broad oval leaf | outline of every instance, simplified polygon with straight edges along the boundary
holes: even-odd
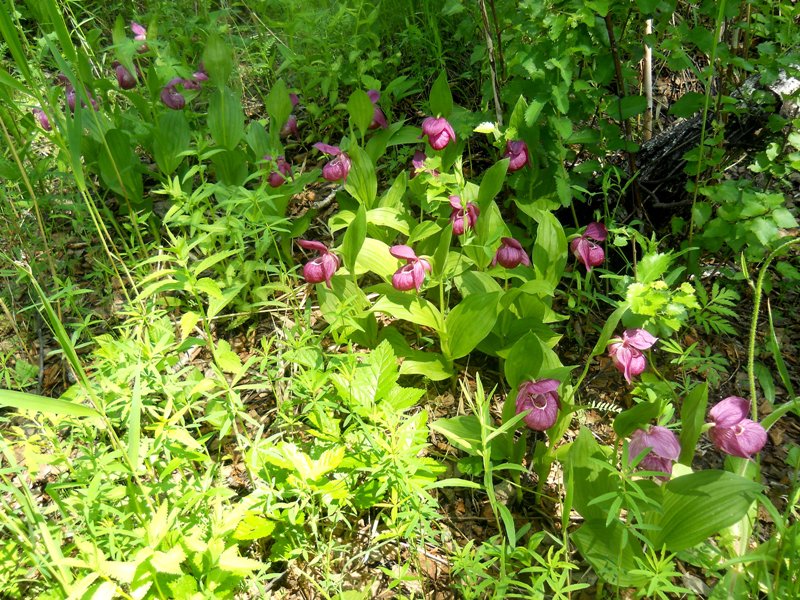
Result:
[[[744,517],[758,492],[762,489],[761,485],[743,477],[729,472],[717,470],[704,470],[679,477],[669,482],[664,489],[662,510],[657,514],[652,515],[652,523],[660,527],[651,534],[654,548],[665,546],[670,552],[676,552],[690,548],[704,541],[724,528],[732,525]]]
[[[501,292],[490,292],[473,294],[465,298],[451,310],[446,319],[446,335],[442,344],[448,348],[450,358],[455,359],[463,357],[473,350],[491,331],[497,319],[497,308]]]

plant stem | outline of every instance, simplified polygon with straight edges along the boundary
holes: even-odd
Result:
[[[715,25],[715,34],[713,38],[712,45],[711,54],[709,58],[708,75],[705,87],[705,97],[702,120],[700,140],[699,145],[700,149],[692,194],[692,207],[690,215],[690,222],[688,243],[691,246],[693,240],[695,207],[699,186],[699,181],[702,171],[706,132],[711,95],[712,83],[714,72],[714,66],[716,59],[717,47],[720,35],[727,3],[726,0],[720,0],[718,12]]]
[[[794,238],[787,241],[771,252],[761,266],[754,288],[754,303],[750,331],[748,347],[748,374],[749,390],[751,405],[751,419],[758,422],[758,412],[755,382],[755,354],[756,334],[760,309],[762,287],[766,274],[771,263],[778,255],[782,251],[792,245],[800,242],[800,238]]]

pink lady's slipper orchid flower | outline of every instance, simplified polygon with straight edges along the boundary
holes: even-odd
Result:
[[[299,134],[297,118],[294,114],[290,114],[286,122],[281,129],[280,134],[281,137],[285,138],[292,134],[297,138]]]
[[[413,249],[406,245],[396,245],[390,248],[390,253],[396,258],[407,261],[407,264],[396,271],[393,275],[392,280],[392,284],[394,288],[400,291],[407,291],[413,289],[419,291],[425,278],[425,272],[431,273],[432,268],[429,262],[423,258],[417,257]]]
[[[526,411],[531,411],[522,419],[530,429],[538,431],[545,431],[555,424],[560,406],[560,400],[557,392],[560,382],[553,379],[543,379],[536,381],[528,381],[521,384],[516,399],[516,413],[520,414]]]
[[[631,384],[631,378],[639,375],[646,369],[646,359],[641,350],[649,349],[658,340],[644,329],[627,329],[623,334],[622,338],[613,338],[609,347],[609,353],[616,368],[623,373],[627,382]]]
[[[192,76],[195,81],[199,83],[203,83],[209,80],[209,77],[205,69],[204,63],[201,61],[198,66],[198,69]]]
[[[466,230],[474,228],[478,217],[480,213],[479,209],[473,202],[468,202],[465,208],[462,206],[462,202],[459,196],[455,195],[450,195],[449,200],[452,209],[450,219],[454,234],[459,235],[463,235]]]
[[[429,117],[422,121],[422,132],[423,136],[428,136],[428,142],[434,150],[441,150],[447,146],[451,141],[456,142],[456,136],[452,127],[446,119],[441,117],[437,118]]]
[[[605,258],[604,252],[601,246],[596,244],[591,240],[602,242],[607,238],[607,229],[602,223],[594,222],[588,225],[585,232],[579,237],[571,241],[571,248],[572,252],[577,259],[582,262],[589,272],[593,267],[601,265]]]
[[[268,182],[271,187],[276,188],[281,186],[292,174],[291,166],[285,159],[284,155],[279,155],[275,160],[275,165],[278,169],[272,171],[268,177]],[[271,155],[265,155],[264,160],[270,163],[273,159]]]
[[[74,112],[76,108],[77,104],[77,92],[71,84],[66,84],[66,99],[70,112]],[[92,106],[95,111],[100,110],[96,99],[89,93],[89,100]],[[81,104],[82,107],[86,107],[86,104],[82,99]]]
[[[709,416],[714,426],[709,430],[709,434],[715,446],[727,454],[743,458],[749,458],[763,448],[767,440],[767,433],[761,424],[755,422],[750,419],[750,402],[742,397],[731,396],[717,403],[709,412]]]
[[[118,61],[114,61],[112,65],[115,71],[117,81],[120,88],[124,90],[130,90],[137,86],[137,78],[125,67]]]
[[[294,135],[295,137],[299,137],[298,124],[296,115],[293,113],[289,115],[286,123],[281,127],[280,136],[284,138],[288,137],[290,135]],[[299,96],[295,93],[290,93],[289,96],[293,108],[295,108],[299,102]]]
[[[173,110],[182,110],[185,106],[186,101],[184,96],[177,90],[177,85],[185,86],[185,80],[179,77],[177,77],[170,80],[160,93],[160,99],[167,107]]]
[[[351,161],[348,155],[338,147],[322,143],[315,143],[314,147],[324,153],[336,157],[323,166],[322,171],[323,178],[329,181],[333,182],[341,180],[345,184],[351,165]]]
[[[649,471],[655,471],[671,475],[674,462],[680,457],[680,445],[674,433],[665,427],[657,426],[651,426],[647,430],[639,429],[633,432],[629,445],[629,461],[633,462],[639,455],[646,451],[647,453],[638,464],[638,468]],[[662,475],[661,479],[668,479]]]
[[[513,269],[521,264],[525,266],[530,266],[530,259],[518,241],[509,237],[503,237],[501,240],[501,246],[496,252],[491,264],[493,266],[499,264],[508,269]]]
[[[377,104],[380,98],[380,94],[377,90],[371,89],[367,93],[374,106],[374,110],[373,117],[368,129],[374,129],[381,128],[385,129],[388,128],[388,123],[382,109]]]
[[[298,240],[298,243],[302,248],[319,252],[320,256],[306,263],[303,268],[303,274],[305,279],[308,283],[315,284],[325,282],[326,286],[331,290],[331,278],[340,266],[340,259],[334,254],[321,242],[308,240]]]
[[[134,35],[134,40],[142,42],[147,39],[147,33],[146,29],[143,25],[131,20],[130,27]],[[147,52],[148,48],[147,44],[141,44],[137,50],[138,53],[142,53]]]
[[[527,145],[523,140],[507,141],[504,157],[509,158],[508,172],[514,172],[521,169],[527,165],[531,164]]]
[[[182,79],[181,83],[185,90],[200,90],[203,83],[209,80],[208,74],[206,72],[203,63],[201,62],[198,67],[197,71],[192,74],[192,79]]]
[[[43,110],[37,108],[33,110],[33,114],[39,123],[42,128],[46,131],[52,131],[52,126],[46,114]]]

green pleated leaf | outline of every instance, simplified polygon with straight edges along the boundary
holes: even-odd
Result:
[[[231,90],[226,87],[222,87],[211,94],[208,112],[208,126],[212,137],[217,144],[229,150],[234,150],[244,135],[244,115],[239,97]]]
[[[375,291],[379,290],[385,294],[375,302],[372,308],[372,312],[380,312],[397,319],[401,319],[431,328],[437,331],[443,331],[443,322],[442,315],[436,307],[423,298],[419,297],[414,291],[406,292],[399,292],[386,283],[373,287],[368,291]]]
[[[341,249],[344,264],[348,271],[353,272],[355,268],[357,258],[366,238],[367,221],[366,210],[364,206],[360,205],[345,234]]]
[[[0,405],[13,407],[22,410],[28,410],[38,412],[50,413],[80,417],[90,417],[99,416],[99,413],[90,407],[69,401],[41,396],[33,394],[9,390],[0,390]]]
[[[184,159],[180,154],[189,148],[190,138],[189,126],[183,111],[170,110],[163,113],[158,120],[158,125],[154,132],[154,139],[153,148],[155,161],[162,173],[170,176]]]
[[[355,90],[351,95],[347,103],[348,110],[351,124],[359,130],[362,136],[366,133],[367,129],[371,122],[374,114],[374,106],[369,96],[362,90]]]
[[[432,115],[447,118],[452,111],[453,105],[452,95],[449,86],[445,72],[443,71],[436,80],[433,85],[430,94],[430,106]]]
[[[214,34],[208,38],[203,54],[203,63],[211,81],[217,85],[225,85],[229,78],[233,70],[233,53],[229,46],[218,35]]]
[[[662,510],[651,517],[652,523],[660,527],[651,534],[653,545],[657,549],[664,545],[669,551],[676,552],[690,548],[704,541],[724,528],[732,525],[738,521],[746,514],[756,495],[763,488],[760,484],[729,472],[717,470],[706,470],[678,477],[667,484],[664,489]]]
[[[515,342],[507,356],[504,367],[505,377],[512,389],[516,389],[522,381],[537,379],[544,359],[544,353],[541,341],[534,333],[530,332],[522,336]]]
[[[493,328],[498,316],[497,306],[502,292],[475,293],[465,298],[448,313],[446,320],[446,335],[443,340],[443,346],[447,347],[450,358],[455,359],[463,357],[473,350],[489,333]]]
[[[691,467],[693,456],[705,422],[708,399],[708,384],[704,382],[694,387],[688,395],[684,398],[681,409],[681,420],[682,428],[680,438],[681,451],[679,462]]]
[[[643,574],[633,574],[633,570],[641,567],[645,560],[637,539],[626,531],[622,524],[614,519],[608,526],[601,520],[591,520],[586,522],[570,536],[582,555],[602,579],[615,586],[640,588],[646,584],[649,579]]]
[[[502,159],[485,171],[481,181],[478,194],[477,204],[482,211],[485,210],[488,204],[499,192],[502,188],[505,178],[509,162],[509,159]]]
[[[276,140],[280,130],[287,121],[292,109],[291,100],[287,86],[281,78],[273,86],[268,95],[265,103],[265,107],[270,118],[270,132],[274,142]]]
[[[100,150],[99,158],[100,174],[103,181],[109,188],[127,200],[133,209],[138,209],[148,207],[143,199],[143,182],[140,167],[140,161],[133,149],[128,135],[119,129],[109,129],[105,135],[105,144]]]
[[[363,205],[368,209],[372,209],[376,201],[377,191],[377,178],[374,165],[371,159],[363,149],[354,145],[348,150],[348,154],[351,160],[351,168],[344,188]]]

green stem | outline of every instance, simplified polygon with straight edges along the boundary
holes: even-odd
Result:
[[[761,266],[754,289],[754,304],[749,338],[748,351],[748,372],[749,390],[751,403],[752,421],[758,421],[758,413],[755,380],[755,352],[756,336],[761,300],[761,294],[764,280],[769,267],[772,261],[785,249],[792,245],[800,242],[800,238],[794,238],[787,241],[771,252]]]
[[[716,58],[717,48],[726,9],[727,0],[720,0],[718,13],[715,24],[715,30],[710,57],[709,56],[708,76],[705,85],[705,97],[700,139],[699,145],[700,149],[695,176],[694,188],[692,192],[692,207],[690,215],[690,223],[688,244],[691,246],[693,241],[695,208],[699,187],[699,180],[702,172],[708,114],[711,99],[712,81],[714,74],[714,69]]]

